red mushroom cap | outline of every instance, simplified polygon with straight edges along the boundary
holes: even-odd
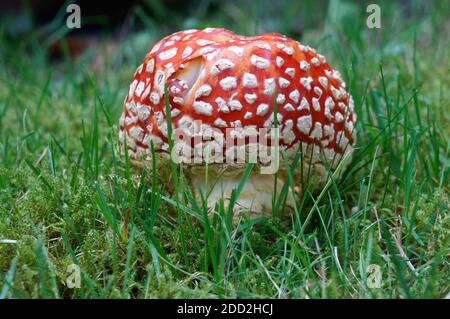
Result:
[[[203,30],[193,30],[181,31],[164,38],[155,45],[138,68],[131,83],[120,122],[121,142],[126,136],[130,156],[137,159],[149,159],[151,142],[157,152],[168,152],[167,127],[164,100],[164,88],[167,84],[173,129],[188,125],[196,120],[225,133],[226,128],[266,128],[274,126],[274,94],[276,94],[278,125],[280,129],[280,143],[282,150],[297,149],[300,143],[304,146],[316,145],[330,161],[351,149],[355,141],[353,102],[352,97],[347,93],[339,72],[332,69],[327,63],[324,57],[311,48],[279,34],[271,33],[248,37],[237,35],[225,29],[208,28]]]

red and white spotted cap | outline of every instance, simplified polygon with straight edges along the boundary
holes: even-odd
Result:
[[[188,30],[175,33],[156,43],[137,70],[128,92],[120,122],[120,140],[127,138],[128,153],[135,160],[149,160],[151,142],[156,152],[168,152],[168,141],[164,97],[164,89],[167,84],[172,124],[174,128],[189,126],[195,119],[225,133],[226,128],[266,128],[274,126],[274,99],[277,104],[277,114],[281,148],[287,151],[314,145],[323,152],[330,163],[352,149],[355,139],[354,125],[356,118],[353,108],[353,102],[339,73],[330,67],[323,56],[310,47],[279,34],[271,33],[248,37],[237,35],[225,29],[209,28],[202,30]]]

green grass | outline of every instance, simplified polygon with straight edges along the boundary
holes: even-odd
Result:
[[[143,22],[150,31],[127,35],[112,52],[101,46],[88,52],[74,63],[66,57],[58,63],[50,63],[45,52],[46,43],[33,31],[19,38],[9,36],[7,22],[0,27],[0,298],[134,298],[189,297],[360,298],[444,298],[449,292],[449,256],[450,232],[449,195],[450,49],[449,45],[450,11],[446,2],[411,2],[407,8],[391,2],[382,2],[382,30],[367,30],[365,7],[355,2],[331,1],[328,10],[323,6],[283,1],[273,12],[252,2],[242,8],[232,2],[221,6],[212,14],[207,14],[203,4],[191,12],[187,18],[149,2],[157,14],[155,18],[147,17],[139,7],[131,19]],[[152,164],[153,170],[136,170],[118,151],[118,120],[131,77],[152,41],[176,29],[220,25],[245,34],[271,31],[285,33],[318,49],[336,69],[341,71],[355,100],[358,141],[353,160],[340,179],[331,178],[320,193],[304,192],[301,197],[282,189],[280,198],[274,198],[275,207],[272,218],[240,221],[233,226],[230,210],[219,205],[210,219],[205,202],[196,202],[180,169],[172,165],[156,169],[158,158]],[[71,289],[66,286],[67,266],[74,263],[81,268],[81,289]],[[367,270],[370,264],[380,265],[382,274],[381,288],[369,288],[370,275]],[[281,217],[285,196],[295,196],[294,213],[287,219]],[[293,171],[304,168],[298,156],[290,165],[288,183],[295,183]],[[61,24],[53,23],[51,40],[64,32]],[[92,64],[96,56],[102,56],[103,72],[97,72]],[[300,21],[306,31],[300,36],[295,30]],[[253,167],[249,164],[242,178],[243,184]],[[239,187],[234,194],[234,200],[239,196]],[[164,20],[171,15],[170,25]]]

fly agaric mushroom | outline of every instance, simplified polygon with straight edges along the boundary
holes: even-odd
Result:
[[[329,170],[334,171],[346,152],[351,155],[355,141],[353,99],[346,91],[340,73],[329,66],[324,57],[311,48],[279,34],[271,33],[248,37],[237,35],[225,29],[208,28],[203,30],[188,30],[175,33],[156,43],[137,70],[129,88],[120,122],[120,140],[123,150],[125,138],[130,159],[136,164],[151,163],[152,148],[164,158],[170,158],[168,127],[165,100],[165,91],[168,95],[171,122],[174,132],[179,129],[186,132],[194,129],[196,123],[201,122],[201,129],[187,134],[193,139],[198,132],[215,136],[219,133],[244,137],[243,146],[247,155],[253,152],[249,150],[249,136],[262,136],[261,129],[277,126],[279,130],[279,148],[288,160],[292,160],[297,152],[302,152],[303,177],[311,177],[313,187],[322,187],[327,178]],[[239,162],[233,145],[222,143],[225,153],[218,157],[208,167],[208,179],[220,176],[220,182],[211,181],[209,187],[204,183],[206,160],[185,163],[193,189],[198,198],[201,192],[208,200],[208,207],[212,207],[220,199],[229,200],[232,191],[239,183],[245,163]],[[270,211],[274,187],[274,174],[261,174],[257,170],[253,170],[239,196],[235,209],[256,212]],[[282,164],[277,179],[277,190],[281,189],[287,174]],[[200,154],[212,144],[200,143]],[[189,140],[184,146],[195,147],[199,144]],[[258,156],[257,165],[264,165],[263,156]]]

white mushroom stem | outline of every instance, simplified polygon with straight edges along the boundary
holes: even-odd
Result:
[[[210,166],[207,172],[205,167],[198,166],[193,166],[190,170],[190,180],[192,189],[199,204],[203,200],[207,200],[207,206],[210,211],[213,210],[216,204],[223,200],[225,208],[228,209],[233,190],[237,190],[241,181],[244,170],[242,167],[225,170]],[[259,170],[253,169],[244,186],[233,208],[235,218],[240,211],[250,212],[257,216],[270,216],[272,211],[273,194],[275,193],[275,175],[267,174],[260,174]],[[285,178],[279,175],[277,178],[277,199],[284,184]],[[288,205],[291,201],[292,196],[288,196]]]
[[[191,187],[198,203],[203,203],[203,199],[207,201],[207,206],[210,211],[214,210],[216,204],[223,200],[225,208],[227,209],[232,195],[232,191],[238,189],[245,169],[243,165],[235,165],[215,164],[207,166],[190,166],[187,171]],[[275,191],[275,175],[271,174],[260,174],[260,167],[255,166],[244,185],[233,208],[234,218],[236,218],[240,212],[251,212],[251,217],[272,216],[273,197],[276,192],[276,200],[278,200],[287,178],[287,174],[285,169],[281,167],[277,172],[276,187]],[[314,160],[311,164],[311,158],[319,160],[311,154],[312,148],[308,148],[300,160],[303,162],[303,170],[298,169],[292,172],[294,189],[296,195],[301,193],[303,187],[307,187],[308,191],[315,192],[325,186],[329,177],[329,173],[322,162]],[[345,168],[349,164],[351,156],[344,156],[340,163],[338,171],[333,171],[334,179],[338,179]],[[289,208],[294,207],[294,202],[293,189],[289,187],[285,205]],[[331,161],[327,164],[336,168],[337,164],[332,165]]]

